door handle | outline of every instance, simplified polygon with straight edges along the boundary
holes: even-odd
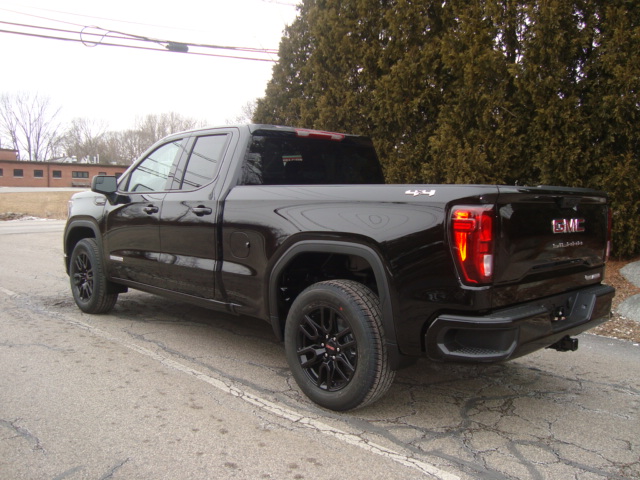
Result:
[[[193,209],[191,210],[198,216],[210,215],[212,213],[212,209],[211,208],[200,205],[200,206],[191,208]]]
[[[157,206],[153,205],[148,205],[148,206],[143,208],[143,211],[148,214],[150,215],[158,212],[159,210],[159,208]]]

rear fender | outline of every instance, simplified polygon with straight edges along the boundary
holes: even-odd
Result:
[[[382,320],[386,343],[392,368],[396,370],[406,364],[413,363],[407,358],[401,356],[397,344],[389,282],[381,259],[377,253],[370,247],[363,245],[337,241],[317,240],[300,241],[291,247],[278,259],[270,273],[268,285],[269,314],[271,323],[275,334],[278,339],[283,340],[283,334],[286,318],[282,318],[278,308],[278,292],[282,273],[290,263],[299,255],[305,253],[325,253],[347,255],[360,257],[369,263],[375,277],[382,313]]]

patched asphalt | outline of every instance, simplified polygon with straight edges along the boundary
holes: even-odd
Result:
[[[640,323],[640,294],[630,297],[620,304],[617,311],[622,316]],[[628,264],[619,271],[628,281],[638,287],[640,287],[640,261]]]

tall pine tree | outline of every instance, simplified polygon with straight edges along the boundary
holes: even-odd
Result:
[[[620,256],[640,253],[640,182],[640,97],[640,5],[634,0],[303,0],[298,18],[287,30],[280,46],[280,58],[264,98],[259,100],[254,120],[372,135],[389,182],[553,184],[599,188],[610,192],[614,209],[615,251]]]

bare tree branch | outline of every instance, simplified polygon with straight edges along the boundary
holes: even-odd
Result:
[[[41,95],[23,92],[14,94],[4,94],[0,96],[0,138],[11,143],[14,149],[19,151],[20,160],[44,161],[53,157],[60,152],[60,123],[56,120],[61,108],[54,109],[49,98]]]
[[[71,122],[62,140],[66,153],[67,157],[75,157],[79,160],[90,161],[99,159],[105,149],[106,135],[108,124],[103,120],[98,120],[86,118],[75,118]]]

